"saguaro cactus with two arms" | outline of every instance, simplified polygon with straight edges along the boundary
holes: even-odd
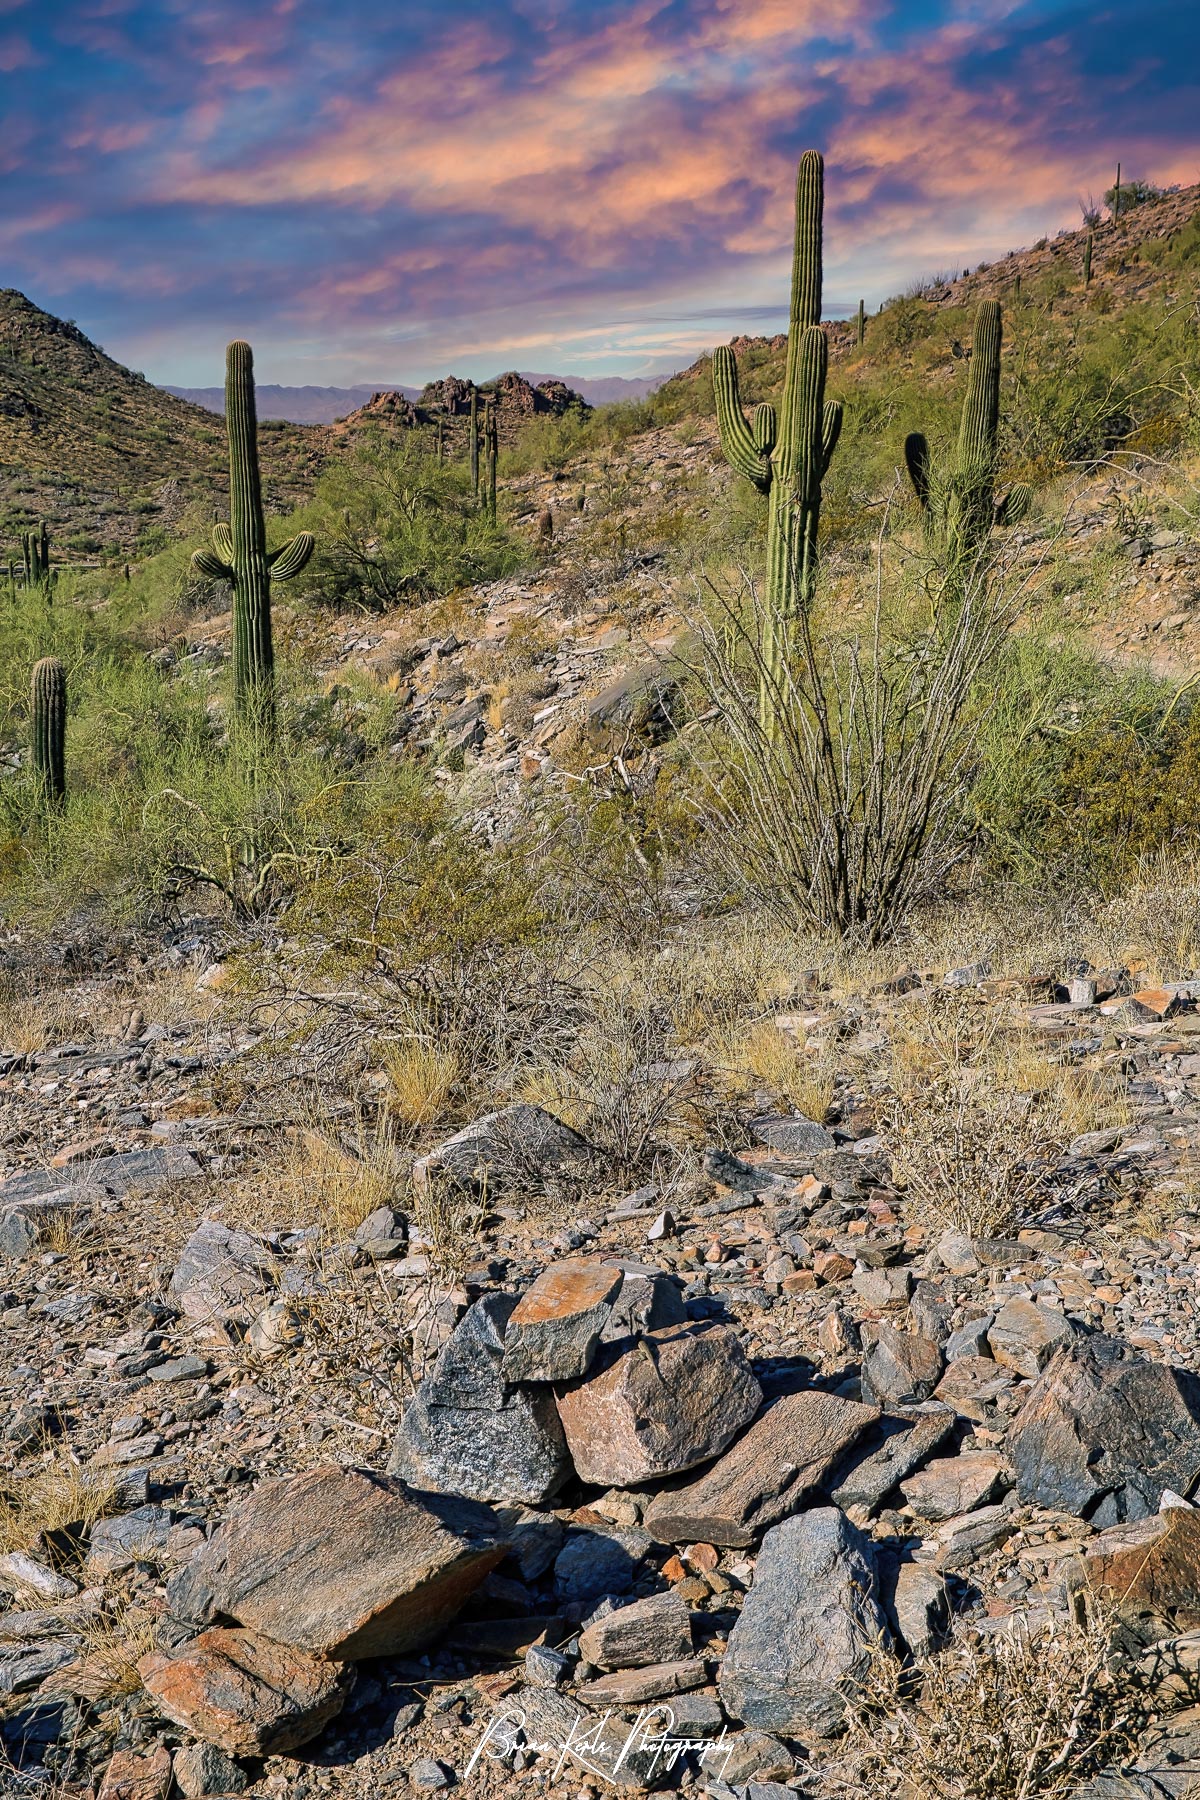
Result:
[[[212,531],[213,548],[196,551],[191,559],[197,572],[209,578],[229,581],[233,587],[233,664],[235,711],[240,721],[271,729],[274,717],[274,670],[270,594],[272,581],[292,578],[304,569],[315,547],[312,535],[304,531],[273,552],[267,552],[258,452],[253,358],[250,344],[236,340],[227,347],[225,396],[230,478],[230,525],[217,524]]]
[[[781,406],[759,405],[750,424],[741,407],[736,360],[730,347],[719,347],[713,358],[714,391],[722,449],[730,465],[769,497],[766,607],[764,712],[769,712],[769,688],[787,662],[794,620],[811,603],[817,572],[817,541],[822,485],[843,423],[840,402],[824,402],[829,346],[821,325],[822,243],[824,172],[821,154],[809,150],[800,161],[796,192],[796,217],[786,366]]]

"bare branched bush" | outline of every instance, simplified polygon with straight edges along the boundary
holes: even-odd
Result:
[[[914,1035],[894,1045],[887,1122],[895,1178],[905,1187],[918,1213],[931,1227],[953,1227],[972,1235],[1003,1235],[1015,1229],[1045,1197],[1047,1179],[1062,1150],[1063,1115],[1052,1086],[1021,1087],[1022,1070],[1009,1067],[1010,1047],[1001,1035],[1002,1017],[959,992],[933,995]]]
[[[1035,1629],[1015,1618],[1005,1630],[983,1637],[961,1628],[943,1651],[905,1667],[881,1647],[855,1710],[848,1763],[857,1800],[1054,1800],[1073,1793],[1088,1776],[1127,1753],[1150,1715],[1137,1674],[1114,1659],[1105,1622],[1084,1626],[1055,1621]]]
[[[871,945],[885,940],[915,904],[938,893],[966,845],[965,814],[975,733],[987,703],[983,679],[997,657],[1012,617],[1013,599],[983,558],[966,574],[952,603],[934,598],[921,623],[901,596],[886,596],[880,556],[869,625],[863,633],[838,633],[806,610],[794,623],[791,655],[778,667],[764,653],[769,636],[756,593],[747,608],[720,597],[716,622],[701,622],[698,679],[725,723],[706,769],[714,853],[735,891],[751,894],[793,928],[827,931]]]

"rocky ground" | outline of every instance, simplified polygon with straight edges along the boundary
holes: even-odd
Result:
[[[779,1109],[745,1113],[738,1142],[710,1143],[697,1166],[621,1194],[601,1152],[539,1107],[516,1104],[430,1149],[404,1174],[357,1183],[354,1213],[318,1202],[345,1189],[345,1164],[284,1167],[268,1104],[240,1101],[257,1047],[199,942],[184,940],[141,969],[78,978],[58,998],[77,1034],[0,1055],[7,1175],[0,1187],[4,1554],[0,1559],[0,1722],[13,1793],[91,1789],[106,1796],[410,1792],[454,1785],[486,1793],[667,1783],[726,1800],[863,1792],[861,1700],[883,1646],[925,1668],[940,1646],[1053,1641],[1098,1608],[1119,1632],[1118,1679],[1139,1696],[1138,1729],[1113,1736],[1114,1772],[1079,1793],[1183,1794],[1200,1773],[1194,1686],[1200,1659],[1198,1272],[1200,1268],[1200,983],[1146,989],[1128,968],[1001,982],[985,966],[906,972],[868,993],[817,987],[778,1027],[833,1046],[838,1076],[824,1123]],[[1054,1060],[1120,1086],[1119,1120],[1056,1148],[1007,1146],[1024,1182],[1023,1223],[1001,1238],[931,1215],[866,1074],[872,1049],[947,1002],[992,1010]],[[644,1081],[684,1091],[700,1072],[686,1060],[645,1070]]]

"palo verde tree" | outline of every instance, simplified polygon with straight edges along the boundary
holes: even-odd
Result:
[[[795,233],[785,377],[780,409],[768,404],[757,406],[750,424],[741,408],[736,361],[731,347],[719,347],[713,358],[714,393],[722,448],[728,462],[769,498],[768,546],[763,655],[766,670],[777,673],[787,665],[795,620],[811,604],[817,576],[817,546],[822,484],[841,430],[841,403],[824,401],[829,347],[821,322],[823,190],[823,158],[811,150],[802,156],[797,177]],[[764,710],[769,706],[768,683],[762,689]]]
[[[250,344],[236,340],[227,347],[225,395],[225,412],[229,451],[230,493],[230,525],[217,524],[212,531],[212,549],[196,550],[191,560],[196,571],[207,578],[229,582],[233,589],[233,669],[235,714],[239,722],[270,734],[274,726],[274,664],[270,598],[272,581],[292,578],[306,567],[315,545],[312,535],[304,531],[273,552],[267,550],[258,450],[253,358]]]

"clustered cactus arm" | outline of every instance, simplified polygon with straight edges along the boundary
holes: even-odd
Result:
[[[286,580],[300,573],[313,555],[314,538],[304,531],[273,552],[267,551],[257,439],[257,424],[252,350],[248,344],[238,341],[227,346],[225,397],[230,479],[230,523],[213,527],[212,548],[194,552],[192,566],[207,579],[230,581],[234,590],[233,652],[235,709],[242,720],[251,717],[268,726],[271,720],[274,665],[269,588],[273,579]]]
[[[56,808],[63,804],[66,791],[65,762],[66,678],[64,665],[58,658],[40,659],[32,669],[30,696],[33,764],[36,777],[46,802]]]

